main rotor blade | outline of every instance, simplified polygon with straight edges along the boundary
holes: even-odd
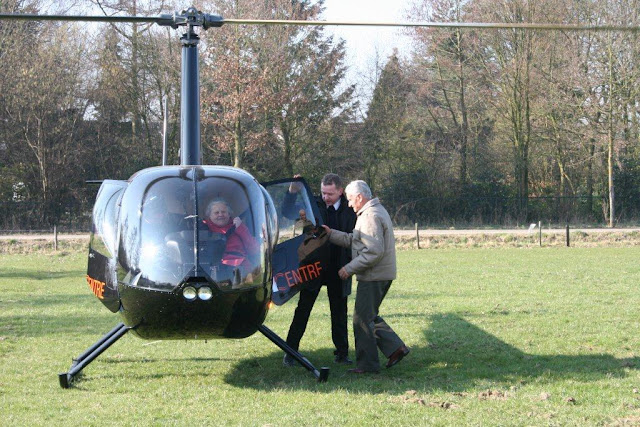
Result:
[[[207,20],[211,20],[208,26],[219,26],[223,24],[234,25],[286,25],[309,26],[360,26],[383,27],[412,27],[435,28],[461,28],[484,29],[519,29],[542,30],[580,31],[609,31],[640,32],[640,26],[624,25],[557,24],[551,23],[498,23],[464,22],[395,22],[337,21],[287,20],[261,19],[225,19],[215,15],[204,14]],[[141,16],[99,16],[18,14],[0,13],[0,20],[64,21],[106,22],[121,23],[157,23],[161,25],[175,25],[174,15],[163,15],[151,17]],[[216,25],[210,25],[213,21]]]
[[[167,17],[161,16],[152,17],[136,16],[112,16],[96,15],[92,16],[70,15],[49,15],[27,14],[22,14],[0,13],[0,20],[13,20],[36,21],[72,21],[95,22],[131,23],[150,23],[161,22],[167,19]]]
[[[288,25],[311,26],[357,26],[390,27],[461,28],[494,29],[521,29],[544,30],[587,31],[629,31],[636,32],[640,31],[640,26],[608,25],[557,24],[547,23],[490,23],[468,22],[369,22],[347,21],[322,21],[300,20],[240,19],[223,19],[222,24],[268,25]]]

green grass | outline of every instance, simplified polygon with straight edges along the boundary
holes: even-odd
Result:
[[[68,370],[72,360],[120,321],[94,298],[85,281],[85,252],[58,255],[40,251],[31,255],[7,254],[0,256],[0,407],[3,425],[337,425],[640,425],[640,248],[558,248],[409,250],[399,252],[399,277],[382,305],[381,313],[412,349],[411,354],[395,367],[377,375],[352,377],[332,362],[329,311],[324,289],[318,300],[300,350],[317,366],[331,366],[329,381],[320,385],[304,368],[283,368],[281,351],[259,333],[244,340],[184,341],[145,341],[128,334],[87,367],[72,389],[60,389],[56,374]],[[296,303],[272,309],[265,324],[284,337]],[[350,297],[349,308],[351,314],[354,299]]]

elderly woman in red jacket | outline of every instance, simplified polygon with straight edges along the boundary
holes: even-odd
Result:
[[[209,204],[205,212],[206,218],[203,222],[205,223],[211,232],[224,235],[226,239],[226,245],[222,257],[222,264],[231,267],[239,267],[243,276],[248,275],[253,267],[251,259],[258,255],[259,251],[259,246],[257,242],[251,234],[248,228],[239,217],[231,218],[232,211],[228,203],[222,199],[214,199]]]

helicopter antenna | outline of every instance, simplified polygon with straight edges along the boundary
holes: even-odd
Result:
[[[162,162],[162,166],[166,166],[167,162],[167,154],[168,136],[167,132],[168,128],[168,96],[165,96],[164,100],[163,131],[163,141]]]

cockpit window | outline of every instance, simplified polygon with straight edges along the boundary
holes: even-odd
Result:
[[[141,193],[142,200],[135,200],[135,194],[123,201],[132,203],[122,206],[126,209],[127,219],[123,226],[123,240],[126,250],[127,262],[132,271],[141,273],[136,284],[138,286],[169,290],[178,285],[188,270],[193,269],[194,259],[194,232],[196,219],[194,212],[193,182],[179,177],[164,177],[150,183]]]
[[[222,290],[236,289],[261,283],[263,274],[263,262],[262,258],[266,242],[264,226],[264,205],[259,203],[253,206],[249,190],[243,184],[228,178],[211,176],[198,181],[197,186],[199,205],[199,265]]]
[[[126,185],[123,181],[105,181],[102,185],[96,199],[93,211],[93,225],[90,245],[92,249],[105,256],[111,258],[115,256],[117,245],[117,222],[117,203]]]
[[[266,188],[272,199],[276,207],[278,216],[277,218],[279,226],[279,241],[281,242],[302,234],[305,232],[305,227],[314,227],[318,225],[312,207],[315,202],[310,199],[307,191],[303,191],[303,184],[299,181],[288,181],[280,183],[270,183]]]

